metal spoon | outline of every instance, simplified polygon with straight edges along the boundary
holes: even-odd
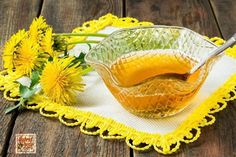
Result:
[[[208,56],[203,60],[195,65],[189,72],[183,74],[175,73],[166,73],[158,75],[158,79],[159,78],[172,78],[181,80],[185,81],[193,74],[204,65],[211,59],[217,56],[222,53],[223,53],[224,50],[231,46],[235,43],[236,43],[236,32],[233,36],[222,45],[211,52],[209,56]],[[116,79],[112,77],[112,78],[114,82],[117,86],[124,87],[131,87],[129,86],[125,86],[120,84]],[[147,80],[152,80],[156,78],[157,76],[154,76],[150,78]],[[138,84],[135,85],[143,84],[142,83],[147,81],[146,79]],[[107,71],[109,71],[108,69]],[[112,76],[112,74],[110,75]]]
[[[184,80],[187,80],[189,76],[196,72],[199,69],[204,65],[211,59],[215,57],[224,52],[224,50],[236,43],[236,32],[233,36],[222,45],[211,52],[209,56],[208,56],[203,60],[195,65],[190,71],[184,74],[171,73],[165,74],[163,75],[168,76],[166,75],[177,78]]]

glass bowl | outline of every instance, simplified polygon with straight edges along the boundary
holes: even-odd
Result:
[[[186,28],[173,26],[157,26],[145,27],[140,27],[120,30],[113,33],[91,49],[85,58],[86,62],[92,66],[96,70],[103,80],[110,91],[123,107],[133,114],[144,117],[155,118],[165,117],[176,114],[186,107],[199,90],[207,76],[213,62],[213,59],[195,73],[186,81],[182,80],[166,75],[168,73],[185,73],[191,69],[191,67],[204,58],[217,46],[199,34]]]

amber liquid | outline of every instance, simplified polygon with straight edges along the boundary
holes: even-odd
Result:
[[[122,56],[112,63],[110,68],[112,73],[114,77],[121,86],[114,85],[111,81],[105,80],[106,84],[113,94],[120,102],[122,105],[130,111],[139,115],[149,117],[158,117],[165,116],[173,114],[177,112],[186,106],[187,102],[193,97],[198,90],[195,83],[199,77],[199,72],[194,73],[188,80],[181,80],[178,78],[163,74],[174,73],[183,74],[189,71],[192,67],[195,61],[189,58],[182,55],[178,55],[167,50],[162,52],[152,51],[133,52],[126,55]]]

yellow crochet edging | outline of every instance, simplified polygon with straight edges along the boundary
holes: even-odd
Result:
[[[222,110],[227,106],[227,101],[234,100],[236,97],[235,85],[236,87],[236,74],[234,74],[218,89],[195,110],[177,129],[170,133],[162,135],[157,133],[153,134],[139,131],[111,119],[100,116],[91,112],[81,111],[70,106],[66,106],[52,102],[42,95],[35,95],[25,106],[27,109],[38,110],[40,114],[46,117],[51,117],[58,118],[60,122],[68,126],[75,126],[80,125],[81,132],[91,135],[98,135],[104,139],[125,139],[128,146],[136,150],[146,150],[153,146],[156,151],[163,154],[171,154],[179,149],[181,142],[185,143],[189,143],[197,140],[200,135],[202,127],[215,123],[215,118],[213,114]],[[104,28],[104,27],[112,25],[118,27],[131,27],[143,25],[147,26],[153,24],[149,22],[140,22],[136,19],[127,17],[128,18],[119,18],[111,14],[108,14],[96,20],[86,22],[80,27],[73,30],[73,32],[86,32],[93,33]],[[4,91],[4,98],[11,101],[19,101],[19,85],[15,81],[20,77],[14,72],[10,72],[5,70],[0,72],[0,90]],[[236,58],[236,46],[235,46],[227,50],[227,55],[231,56]],[[210,40],[219,45],[223,43],[223,39],[215,37],[210,39]],[[67,39],[75,41],[83,40],[86,38],[77,37]]]

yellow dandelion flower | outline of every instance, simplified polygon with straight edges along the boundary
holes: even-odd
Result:
[[[46,31],[46,30],[50,28],[48,24],[47,26],[45,19],[41,16],[39,18],[35,18],[29,28],[29,34],[31,39],[35,42],[36,42],[40,43],[42,39],[43,38]]]
[[[53,28],[50,28],[46,30],[44,38],[42,40],[41,44],[43,52],[45,52],[49,54],[50,56],[54,57],[55,53],[54,53],[53,49],[52,45],[53,46],[52,30],[52,29]]]
[[[37,68],[41,65],[42,59],[38,57],[39,53],[39,46],[38,44],[33,42],[31,39],[27,38],[28,39],[23,40],[20,46],[20,47],[16,53],[16,54],[14,57],[13,63],[16,71],[21,73],[22,74],[31,74],[31,71]]]
[[[42,87],[42,89],[45,95],[53,101],[59,103],[69,105],[75,104],[76,102],[76,91],[83,91],[84,87],[84,85],[82,82],[82,76],[81,78],[82,72],[82,67],[79,67],[79,63],[72,65],[71,64],[74,58],[73,57],[69,57],[69,58],[64,59],[60,59],[54,58],[55,59],[51,62],[47,62],[41,76],[40,83]]]
[[[24,30],[21,30],[16,33],[17,34],[12,35],[10,39],[6,42],[3,50],[3,54],[4,68],[11,69],[15,68],[13,66],[13,62],[14,56],[16,52],[19,47],[22,40],[27,37],[28,33]]]

